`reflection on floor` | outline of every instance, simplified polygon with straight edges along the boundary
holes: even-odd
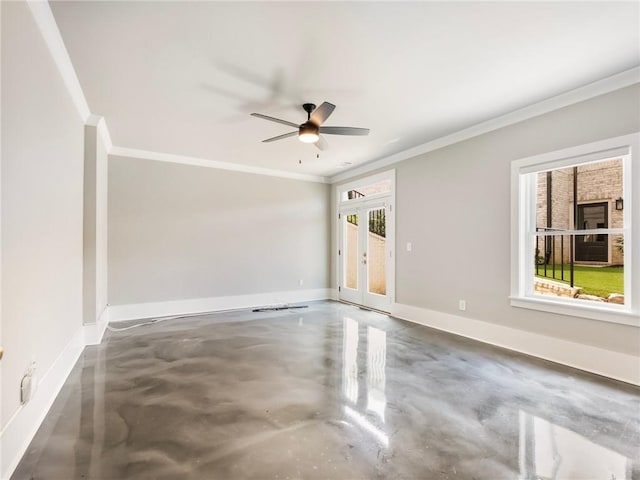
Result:
[[[110,335],[101,345],[85,351],[14,475],[13,479],[203,479],[266,478],[521,479],[577,479],[630,480],[640,478],[640,390],[635,388],[338,303],[321,301],[304,310],[273,312],[234,312],[174,320]]]

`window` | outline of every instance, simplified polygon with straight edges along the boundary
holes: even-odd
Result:
[[[511,305],[639,326],[638,297],[631,286],[640,284],[638,262],[640,253],[631,238],[638,238],[638,225],[632,225],[633,191],[638,191],[639,168],[632,161],[633,154],[637,156],[639,135],[634,134],[514,161],[512,167]]]
[[[391,191],[391,179],[384,179],[379,181],[375,181],[369,184],[363,184],[351,189],[345,190],[341,193],[340,201],[345,201],[357,199],[364,197],[374,197],[378,195],[389,195]]]

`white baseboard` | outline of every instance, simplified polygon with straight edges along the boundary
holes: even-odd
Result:
[[[266,293],[262,294],[206,298],[128,305],[108,306],[100,317],[97,323],[85,325],[78,330],[50,368],[41,378],[30,401],[18,409],[0,433],[0,480],[8,480],[13,473],[86,345],[100,344],[107,325],[111,321],[118,321],[186,314],[238,309],[287,303],[294,303],[335,298],[337,291],[328,288]]]
[[[97,324],[85,326],[78,330],[51,367],[42,377],[31,400],[14,414],[0,434],[0,479],[8,480],[28,447],[85,346],[100,343],[107,322],[246,308],[261,306],[329,299],[335,299],[338,293],[334,288],[306,290],[235,296],[194,299],[107,307]],[[397,303],[392,305],[391,314],[395,317],[484,342],[632,384],[640,385],[640,357],[621,353],[473,319]]]
[[[332,289],[323,288],[291,291],[283,291],[268,293],[232,296],[201,298],[160,302],[122,305],[111,305],[107,307],[106,316],[107,322],[112,322],[178,315],[204,313],[218,311],[241,309],[262,306],[330,299],[336,296]]]
[[[29,402],[19,408],[0,433],[0,479],[6,480],[10,478],[25,452],[78,359],[84,348],[84,330],[80,327],[46,373],[41,377]]]
[[[105,308],[95,324],[86,324],[83,326],[84,336],[84,342],[85,346],[93,345],[97,345],[101,343],[108,323],[108,319],[107,308]]]
[[[640,357],[573,342],[487,322],[397,303],[392,306],[392,316],[409,321],[522,353],[530,355],[635,385],[640,385]]]

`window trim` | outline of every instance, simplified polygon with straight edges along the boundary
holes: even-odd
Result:
[[[640,132],[515,160],[511,164],[511,283],[510,302],[511,306],[629,325],[640,326],[640,298],[634,291],[640,287],[640,247],[632,239],[640,239],[640,222],[632,223],[632,212],[640,212],[640,195],[635,196],[634,191],[640,190],[640,169],[637,164],[640,159]],[[625,201],[624,218],[624,228],[618,230],[625,235],[625,305],[619,305],[581,302],[571,299],[533,294],[531,290],[533,283],[533,266],[528,254],[530,245],[529,230],[534,212],[531,206],[531,197],[532,179],[527,174],[582,164],[614,157],[625,157],[623,164],[624,173],[623,188]]]
[[[389,197],[391,197],[395,189],[395,169],[391,169],[383,172],[340,184],[337,189],[338,193],[337,201],[339,206],[352,206],[363,202],[368,201]],[[383,192],[363,197],[351,199],[344,199],[342,198],[348,191],[374,184],[383,182],[388,180],[390,183],[390,190],[387,192]]]

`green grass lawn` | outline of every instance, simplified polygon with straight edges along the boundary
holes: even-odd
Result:
[[[600,296],[606,298],[609,294],[614,293],[624,294],[624,275],[622,266],[608,267],[578,266],[574,266],[574,286],[583,288],[581,293]],[[564,266],[564,282],[561,278],[561,269],[560,265],[556,265],[554,279],[551,265],[547,265],[547,276],[544,278],[544,265],[539,265],[537,271],[537,277],[549,279],[569,284],[570,272],[569,264]]]

